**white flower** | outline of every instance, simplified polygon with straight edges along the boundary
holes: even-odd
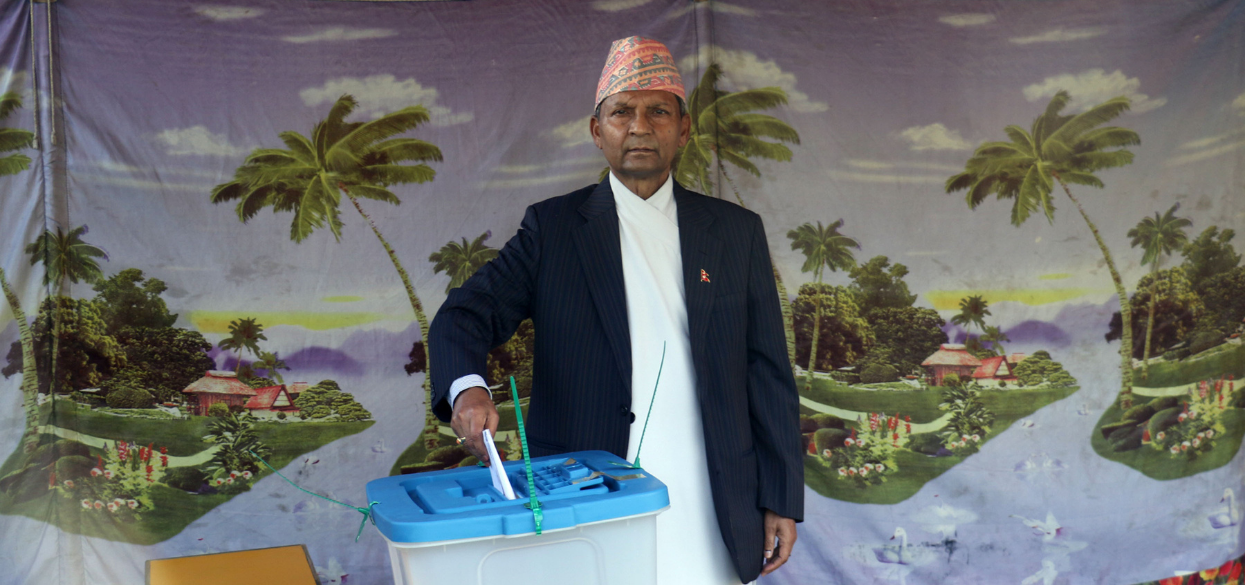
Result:
[[[80,501],[83,508],[89,509],[93,506],[92,505],[91,501],[88,499],[84,499]]]
[[[105,470],[103,474],[105,478],[109,480],[112,479],[113,475],[114,475],[112,471],[110,470]]]
[[[867,463],[863,466],[867,471],[871,471],[874,469],[874,465],[871,463]]]
[[[234,482],[234,478],[232,477],[228,478],[226,478],[225,481],[226,484],[231,484]]]
[[[252,473],[249,471],[243,471],[242,473],[242,477],[249,480],[252,476]]]
[[[126,505],[131,509],[136,509],[138,506],[138,502],[135,500],[131,499],[126,501]]]
[[[111,502],[107,504],[107,507],[109,511],[114,513],[118,510],[118,506],[115,502]]]
[[[1206,438],[1209,439],[1213,438],[1214,434],[1214,433],[1213,429],[1209,429],[1204,433],[1206,434]]]
[[[880,463],[876,465],[875,470],[880,473],[884,472],[886,468],[886,466]]]
[[[971,437],[971,439],[975,442],[979,442],[981,439],[979,435],[977,434],[973,434]]]
[[[1196,438],[1194,438],[1192,442],[1192,447],[1196,448],[1200,445],[1201,441],[1200,439]]]
[[[869,471],[870,470],[864,469],[866,468],[861,468],[859,471],[860,476],[863,477],[867,475]]]
[[[846,476],[847,472],[846,468],[842,467],[841,467],[837,470],[840,476]]]

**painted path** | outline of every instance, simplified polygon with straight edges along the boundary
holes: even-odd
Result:
[[[101,438],[85,434],[72,430],[50,425],[44,425],[37,428],[39,433],[54,434],[62,438],[76,441],[95,448],[103,448],[107,445],[115,443],[115,440]],[[206,463],[211,460],[213,456],[220,446],[215,445],[211,447],[189,456],[168,456],[169,467],[196,466]]]
[[[800,404],[818,412],[829,414],[848,421],[857,421],[859,416],[867,418],[867,413],[852,411],[834,407],[800,396]],[[918,433],[932,432],[944,428],[953,415],[949,413],[929,423],[912,423],[912,433]]]

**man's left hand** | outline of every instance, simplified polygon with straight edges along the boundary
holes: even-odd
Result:
[[[779,515],[769,510],[765,510],[764,522],[765,534],[765,563],[762,568],[761,575],[767,575],[783,565],[789,558],[797,537],[796,524],[794,520]],[[777,540],[777,545],[775,548],[775,540]]]

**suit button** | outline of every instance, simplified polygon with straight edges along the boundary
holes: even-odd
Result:
[[[630,423],[634,423],[636,421],[636,417],[635,413],[631,412],[633,413],[629,413],[630,417]]]

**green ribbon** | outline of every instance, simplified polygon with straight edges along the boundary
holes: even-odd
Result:
[[[249,453],[278,476],[301,491],[311,495],[355,510],[364,515],[355,538],[355,542],[359,541],[362,531],[370,518],[374,526],[375,522],[372,508],[380,502],[374,501],[370,502],[369,506],[365,508],[357,507],[344,503],[310,491],[303,488],[287,478],[271,465],[262,458],[248,448]]]
[[[663,349],[661,358],[652,396],[650,402],[646,416],[644,425],[640,441],[637,447],[637,451],[635,460],[631,465],[632,468],[640,468],[640,452],[642,448],[643,440],[646,433],[648,423],[651,418],[651,414],[664,363],[664,359],[666,354],[666,342],[663,342]]]
[[[517,418],[518,426],[530,500],[525,506],[531,510],[533,515],[536,535],[542,535],[543,512],[536,495],[533,475],[520,402],[514,377],[510,375],[510,382],[512,397]],[[501,462],[494,462],[494,464],[501,464]]]

